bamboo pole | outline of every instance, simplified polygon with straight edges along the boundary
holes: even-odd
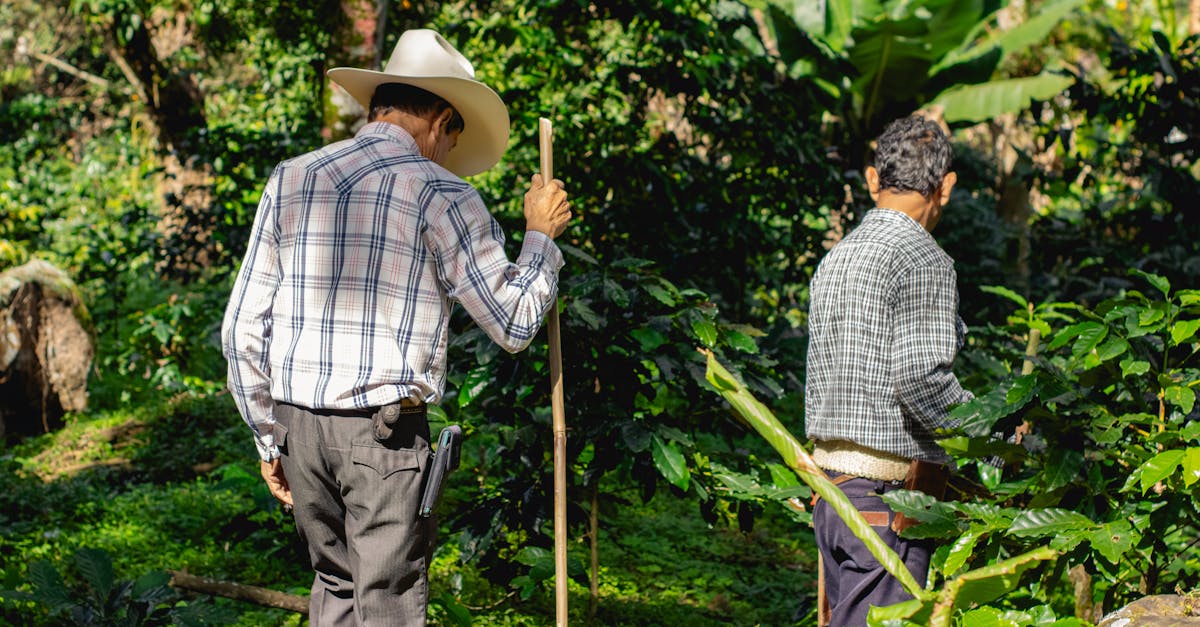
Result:
[[[556,296],[548,315],[547,324],[551,380],[552,425],[553,430],[554,496],[555,591],[556,595],[556,626],[565,627],[568,621],[566,498],[566,435],[564,398],[563,391],[559,310]],[[551,122],[545,118],[539,118],[540,168],[544,186],[553,181],[553,130]]]

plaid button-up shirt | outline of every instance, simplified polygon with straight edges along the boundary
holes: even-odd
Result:
[[[843,440],[909,459],[944,461],[947,455],[935,442],[933,431],[946,426],[947,407],[973,398],[961,386],[950,369],[967,331],[957,313],[958,297],[953,261],[918,222],[901,212],[885,209],[870,210],[861,223],[822,260],[811,284],[806,394],[806,435],[817,440]]]
[[[273,437],[273,408],[277,401],[313,408],[354,409],[380,406],[408,398],[437,403],[444,391],[449,320],[452,302],[458,302],[493,340],[512,353],[523,349],[532,341],[555,294],[563,256],[548,235],[527,231],[516,264],[507,259],[502,231],[472,186],[422,156],[412,136],[396,125],[378,122],[365,125],[355,137],[281,163],[267,182],[251,232],[248,248],[227,308],[222,333],[230,387],[241,414],[253,431],[260,456],[266,461],[279,456]]]

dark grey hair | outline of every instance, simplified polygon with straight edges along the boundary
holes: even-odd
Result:
[[[398,110],[422,117],[432,114],[439,115],[446,109],[452,109],[452,116],[448,123],[447,132],[461,131],[465,128],[463,119],[448,101],[426,90],[412,85],[399,83],[386,83],[377,86],[370,103],[368,121],[373,121],[393,110]]]
[[[915,191],[928,198],[936,191],[951,168],[952,152],[949,140],[936,123],[917,114],[891,122],[878,138],[874,159],[874,166],[879,173],[879,189],[903,192]]]

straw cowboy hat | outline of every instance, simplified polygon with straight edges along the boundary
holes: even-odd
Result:
[[[406,30],[400,37],[391,56],[382,72],[353,68],[340,67],[328,70],[328,77],[343,88],[368,110],[375,88],[384,83],[404,83],[424,89],[448,101],[463,118],[465,125],[456,146],[449,154],[444,167],[459,176],[464,177],[488,170],[499,161],[506,149],[510,132],[508,111],[504,103],[495,91],[476,80],[472,64],[438,33],[427,29]]]

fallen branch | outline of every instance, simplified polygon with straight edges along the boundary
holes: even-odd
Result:
[[[309,597],[285,593],[265,588],[195,576],[182,571],[169,571],[171,576],[170,585],[174,587],[217,596],[251,602],[263,606],[279,608],[307,615],[309,608]]]

